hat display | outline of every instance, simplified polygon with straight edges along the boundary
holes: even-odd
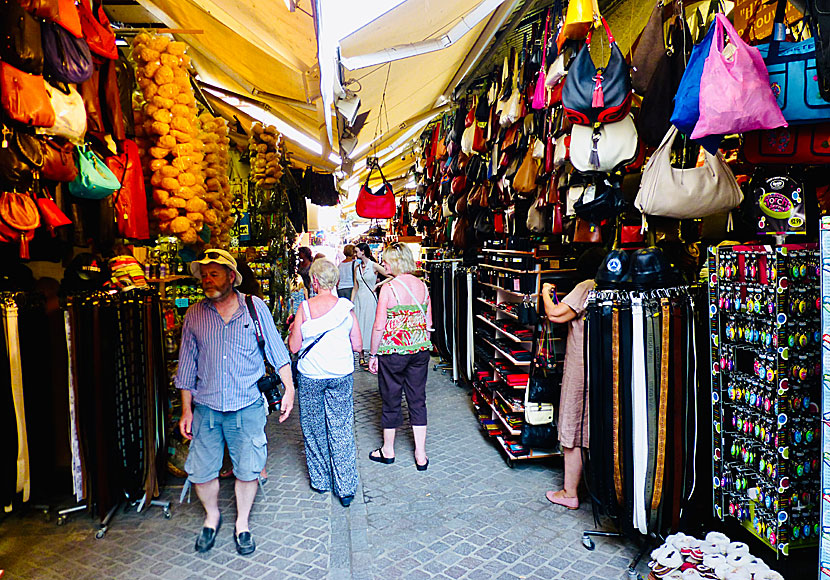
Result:
[[[662,250],[656,247],[651,247],[638,250],[631,255],[629,271],[624,281],[636,289],[644,289],[670,286],[676,284],[676,278],[673,274],[671,265]]]
[[[231,254],[224,250],[218,249],[208,249],[200,255],[200,259],[192,261],[190,265],[191,274],[200,281],[201,279],[201,266],[211,263],[219,264],[225,266],[233,271],[235,275],[233,286],[236,287],[242,283],[242,277],[237,268],[237,263]]]
[[[629,256],[627,252],[623,250],[613,250],[607,254],[595,276],[594,279],[599,289],[619,289],[623,280],[626,276],[629,269]]]

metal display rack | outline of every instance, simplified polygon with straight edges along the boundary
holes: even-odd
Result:
[[[822,454],[820,486],[821,485],[820,517],[819,554],[820,578],[830,577],[830,217],[821,217],[819,238],[821,269],[820,281],[821,299],[821,370],[822,374],[821,389],[821,450]]]

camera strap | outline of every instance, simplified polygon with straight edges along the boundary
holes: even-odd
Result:
[[[258,346],[265,364],[267,373],[273,372],[273,367],[268,360],[266,355],[265,348],[266,343],[259,318],[254,305],[251,295],[247,295],[245,301],[254,325],[254,330]]]

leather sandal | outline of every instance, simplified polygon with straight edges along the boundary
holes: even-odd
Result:
[[[382,448],[379,448],[369,453],[369,459],[376,462],[384,464],[390,464],[394,463],[395,459],[394,457],[390,458],[385,457],[383,454]],[[376,453],[377,451],[377,455],[373,455]]]
[[[196,541],[195,546],[196,552],[203,553],[209,551],[214,546],[216,538],[222,522],[222,516],[220,515],[216,528],[203,527]]]
[[[579,509],[579,497],[566,497],[564,490],[555,491],[550,491],[546,492],[545,496],[547,500],[556,505],[559,505],[571,510],[575,510]]]

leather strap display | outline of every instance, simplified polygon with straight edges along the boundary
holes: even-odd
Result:
[[[650,508],[654,491],[654,476],[656,465],[657,431],[657,400],[659,385],[659,371],[657,362],[660,358],[660,345],[658,341],[659,327],[659,311],[655,302],[649,300],[644,302],[646,339],[646,381],[647,413],[647,458],[644,500],[647,512]]]
[[[16,467],[17,471],[16,486],[16,492],[23,493],[22,502],[29,501],[31,489],[30,463],[23,394],[22,372],[18,331],[18,310],[16,304],[8,299],[3,306],[3,320],[10,366],[11,385],[17,429],[17,456]]]
[[[665,470],[666,435],[667,431],[666,426],[668,419],[666,414],[668,401],[669,365],[670,315],[669,302],[667,298],[661,298],[661,345],[660,368],[660,386],[658,420],[657,441],[657,447],[656,452],[657,456],[654,486],[654,491],[651,504],[652,520],[656,519],[656,512],[661,503]]]
[[[613,455],[614,485],[617,501],[620,506],[624,506],[620,453],[620,371],[619,367],[620,355],[619,308],[614,307],[612,313],[612,363],[613,367],[612,374],[612,408],[613,416],[612,423]]]
[[[645,494],[648,439],[647,428],[647,408],[644,323],[642,298],[634,297],[632,301],[633,336],[632,361],[632,383],[631,387],[633,403],[633,468],[633,526],[643,534],[647,534],[647,524],[645,498]]]
[[[684,352],[688,352],[683,341],[683,325],[687,320],[683,303],[674,305],[672,319],[672,374],[673,378],[672,415],[673,423],[672,444],[672,453],[674,457],[672,475],[672,485],[670,494],[672,501],[672,520],[671,525],[673,530],[679,529],[679,518],[682,492],[684,453],[683,404],[683,395],[689,387],[695,388],[695,385],[688,385],[684,383]]]

